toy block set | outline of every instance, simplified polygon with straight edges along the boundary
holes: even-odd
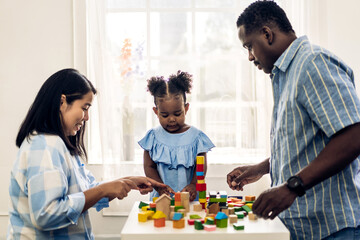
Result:
[[[191,213],[199,212],[199,214],[205,212],[205,217],[195,214],[186,214],[190,212],[189,192],[178,192],[174,194],[174,199],[165,194],[159,197],[154,197],[153,202],[149,204],[141,201],[139,205],[138,222],[145,222],[149,220],[154,220],[154,227],[160,228],[165,226],[167,220],[172,220],[173,224],[173,228],[179,229],[184,228],[186,224],[193,227],[197,230],[214,231],[218,228],[228,228],[228,223],[232,225],[235,230],[244,230],[245,225],[241,223],[241,220],[248,216],[248,220],[257,220],[257,216],[252,213],[252,205],[255,200],[255,196],[245,196],[244,200],[241,196],[228,196],[226,191],[210,191],[207,197],[204,168],[204,162],[205,160],[203,156],[196,157],[196,174],[197,180],[196,187],[199,197],[198,199],[199,203],[192,204],[193,210]],[[187,216],[187,221],[184,220]]]
[[[252,204],[255,200],[255,196],[245,196],[245,200],[240,196],[227,196],[226,191],[215,192],[217,191],[210,191],[208,197],[205,198],[205,204],[199,204],[195,203],[191,206],[194,208],[190,212],[189,193],[187,192],[179,192],[175,193],[174,198],[169,197],[168,195],[164,194],[158,198],[154,198],[155,202],[149,204],[141,201],[139,205],[138,222],[146,222],[149,220],[154,220],[154,227],[160,228],[166,226],[166,220],[171,220],[174,228],[178,229],[185,228],[187,223],[188,226],[192,226],[197,230],[214,231],[218,228],[227,228],[229,224],[236,230],[244,230],[245,226],[240,221],[246,217],[250,220],[257,220],[257,216],[251,212]],[[202,210],[202,206],[206,206],[206,208]],[[199,211],[199,215],[195,213]],[[184,218],[187,217],[187,222]]]

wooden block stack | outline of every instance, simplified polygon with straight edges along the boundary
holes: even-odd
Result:
[[[204,166],[205,160],[204,156],[197,156],[196,159],[196,176],[197,178],[196,189],[199,193],[199,201],[202,206],[203,209],[207,208],[206,207],[206,186],[205,179]]]

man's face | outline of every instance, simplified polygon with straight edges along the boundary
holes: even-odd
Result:
[[[271,73],[273,66],[274,62],[270,50],[270,45],[268,41],[268,37],[266,34],[256,30],[246,36],[245,31],[244,25],[241,25],[238,29],[238,36],[243,46],[248,52],[248,57],[249,61],[254,61],[252,62],[257,66],[259,70],[263,70],[267,74]]]

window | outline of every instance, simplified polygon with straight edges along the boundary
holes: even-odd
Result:
[[[131,0],[109,0],[105,1],[88,1],[88,53],[89,79],[95,83],[99,92],[91,112],[89,139],[89,163],[142,162],[143,150],[136,144],[150,128],[159,125],[158,121],[152,110],[154,100],[146,90],[147,79],[156,75],[168,76],[182,70],[191,73],[194,79],[192,92],[188,97],[190,108],[186,118],[186,122],[204,131],[217,146],[208,155],[209,163],[219,162],[223,163],[240,162],[242,158],[247,162],[256,162],[264,159],[268,154],[270,118],[272,103],[272,95],[269,77],[256,69],[248,60],[237,37],[236,21],[238,16],[252,1],[226,0]]]

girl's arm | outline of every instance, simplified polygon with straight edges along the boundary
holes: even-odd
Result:
[[[157,166],[153,160],[151,158],[148,151],[145,150],[144,153],[144,170],[146,177],[153,179],[158,182],[163,183],[163,182],[159,175],[157,170]]]
[[[150,178],[160,183],[163,183],[162,179],[161,179],[157,170],[157,166],[153,160],[151,158],[148,151],[145,150],[144,153],[144,170],[146,177]],[[173,189],[169,186],[165,185],[165,187],[161,186],[154,186],[155,190],[159,193],[160,196],[164,193],[168,195],[171,193],[175,193]]]

